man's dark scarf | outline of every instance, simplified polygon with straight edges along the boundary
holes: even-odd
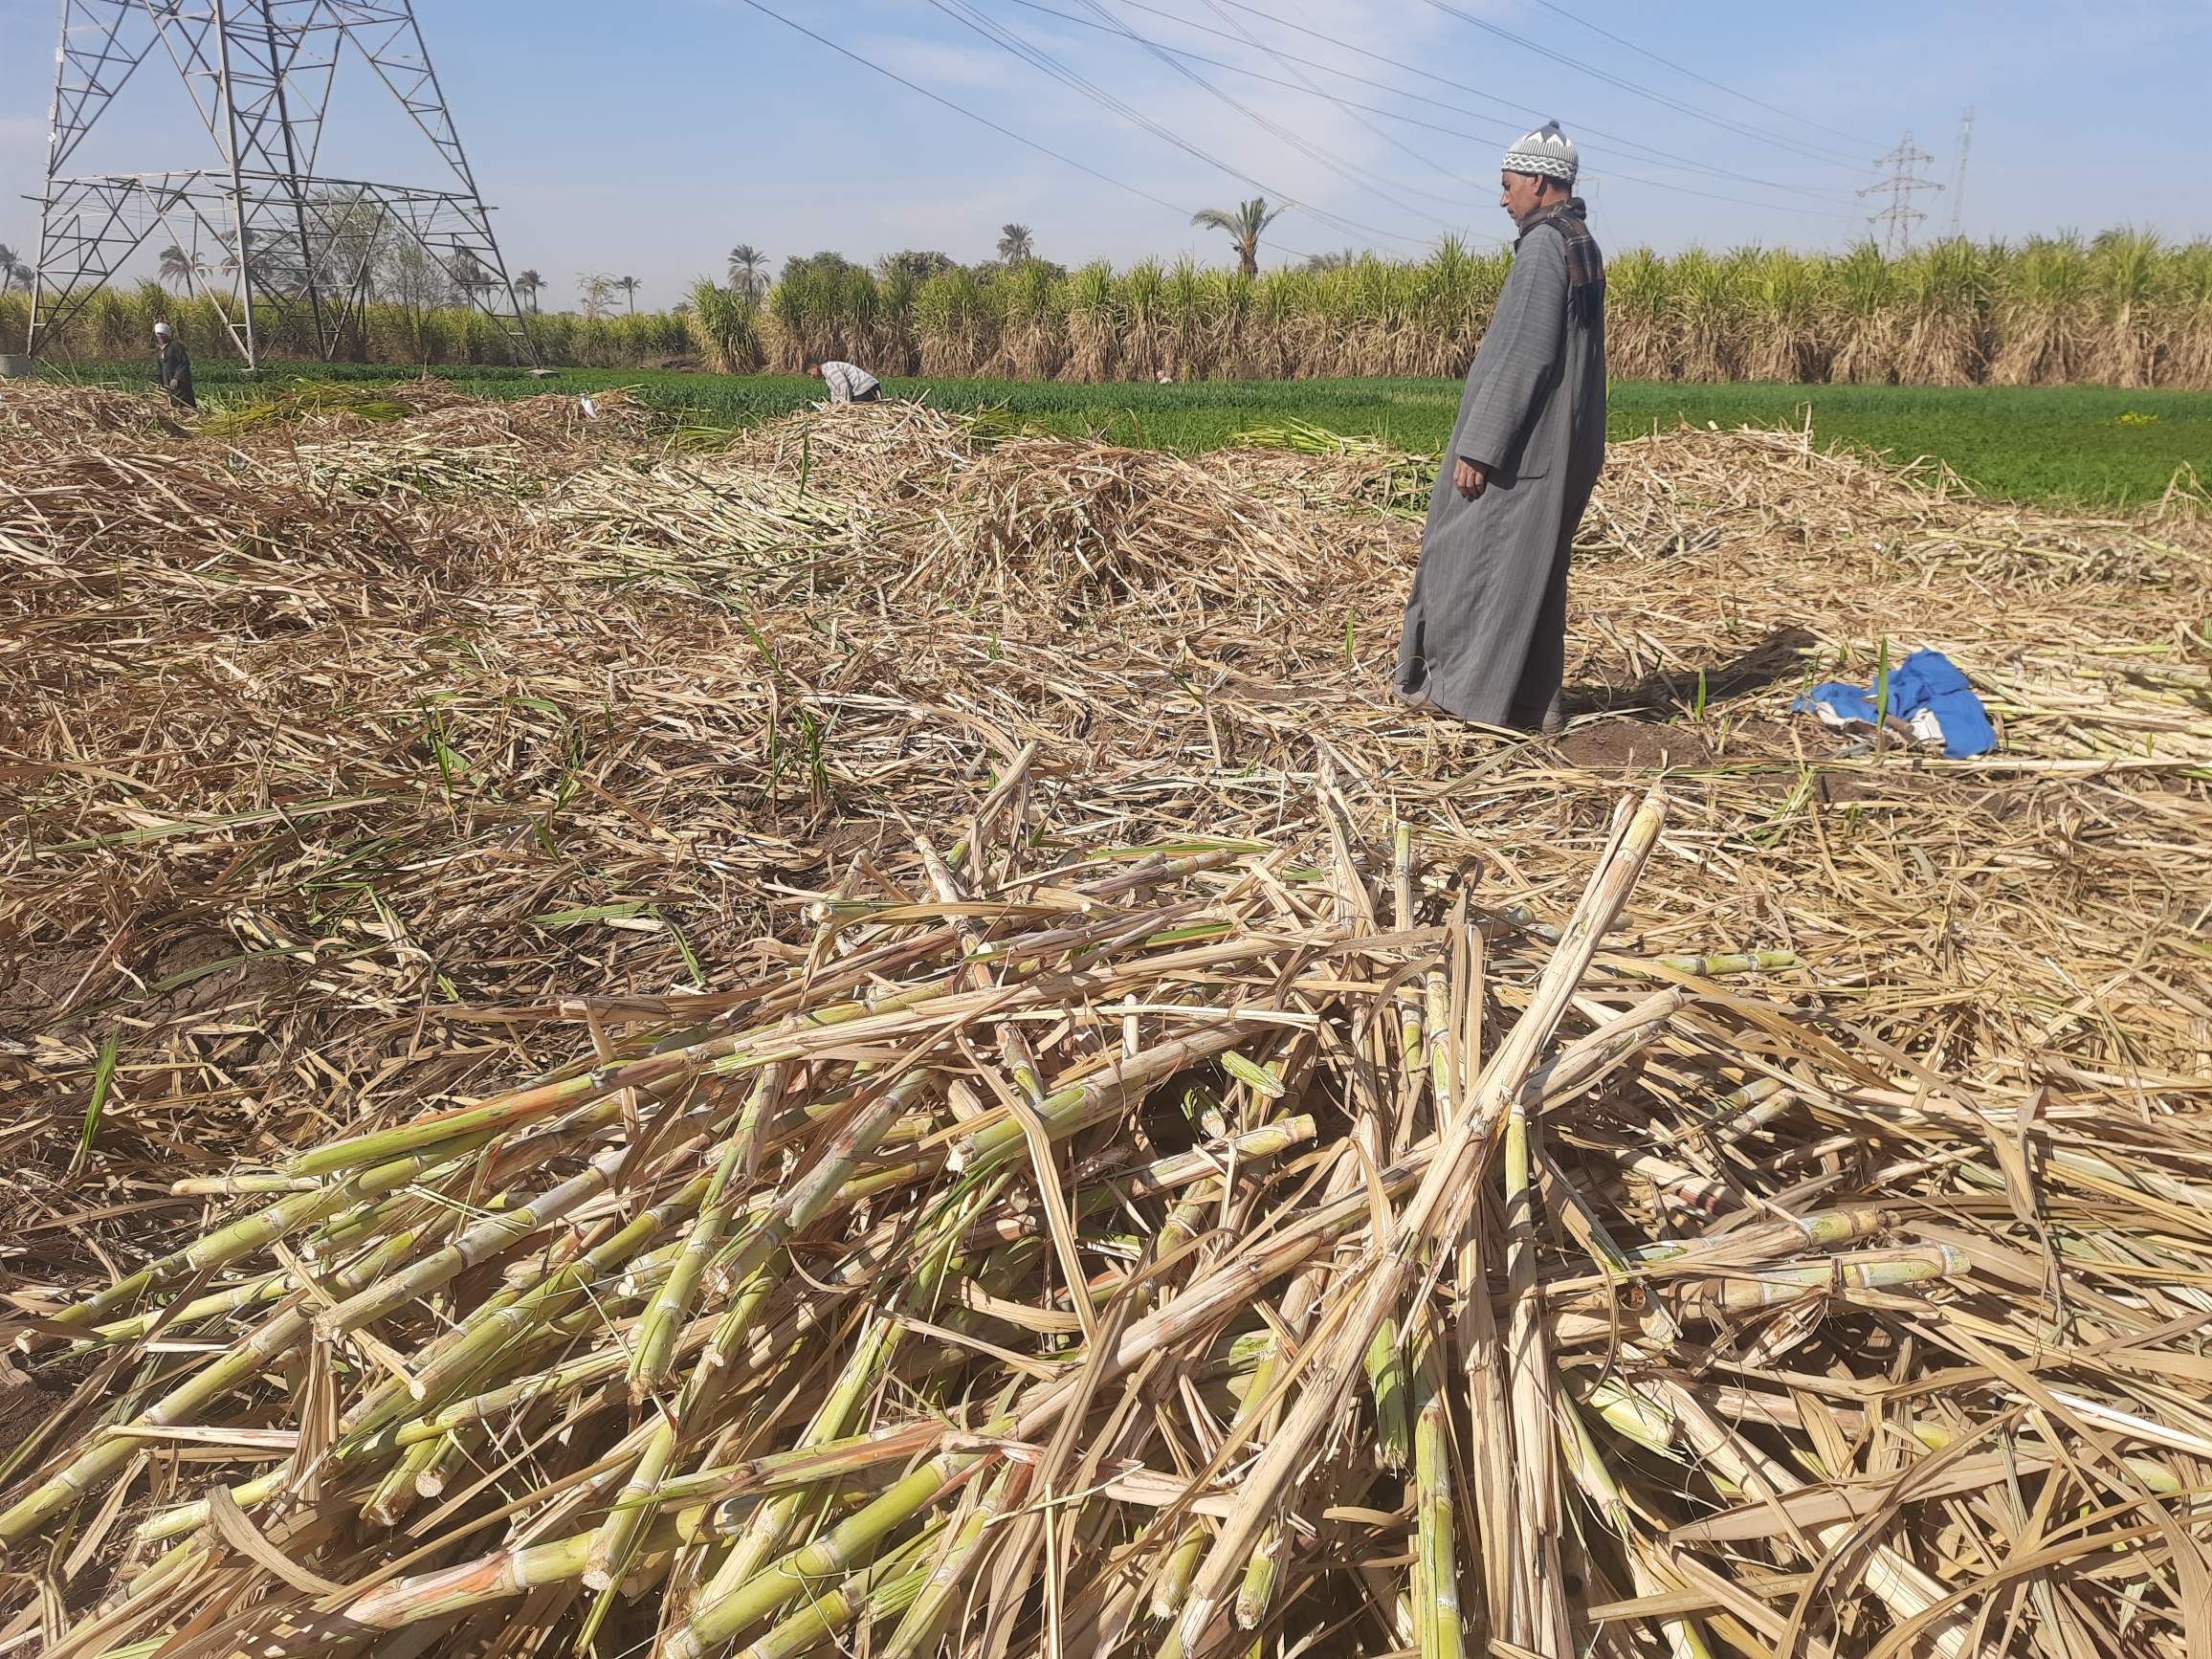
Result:
[[[1603,313],[1605,281],[1603,255],[1586,227],[1586,206],[1582,198],[1574,197],[1541,208],[1520,227],[1520,240],[1537,227],[1547,225],[1559,232],[1565,241],[1565,257],[1570,285],[1570,308],[1578,321],[1594,324]]]

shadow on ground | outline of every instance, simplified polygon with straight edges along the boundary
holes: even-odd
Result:
[[[1626,686],[1569,685],[1561,695],[1562,711],[1569,720],[1594,715],[1655,720],[1669,719],[1695,706],[1698,698],[1698,672],[1694,669],[1670,674],[1661,668]],[[1777,630],[1730,661],[1704,670],[1704,699],[1709,704],[1747,694],[1800,676],[1817,639],[1809,630],[1795,628]]]

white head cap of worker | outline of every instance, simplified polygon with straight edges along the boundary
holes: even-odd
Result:
[[[1556,120],[1547,122],[1544,127],[1522,137],[1507,151],[1502,164],[1503,170],[1548,177],[1571,187],[1579,174],[1579,158],[1574,143],[1564,135]]]
[[[166,322],[157,322],[154,326],[154,332],[157,337],[167,338],[171,333],[170,325]]]

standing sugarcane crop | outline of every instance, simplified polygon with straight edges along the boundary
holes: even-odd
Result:
[[[1572,192],[1579,166],[1575,147],[1554,122],[1519,141],[1504,157],[1500,202],[1520,229],[1513,267],[1467,379],[1460,413],[1432,492],[1419,564],[1406,607],[1396,675],[1397,693],[1415,706],[1474,722],[1531,731],[1558,726],[1564,660],[1566,588],[1571,543],[1604,461],[1606,397],[1603,256],[1585,226],[1585,204]]]

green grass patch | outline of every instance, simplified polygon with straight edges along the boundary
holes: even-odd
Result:
[[[1984,493],[2026,501],[2115,508],[2156,501],[2184,462],[2212,474],[2212,393],[2085,387],[1942,388],[1749,383],[1708,385],[1616,381],[1611,389],[1609,428],[1619,439],[1681,423],[1721,427],[1800,425],[1809,418],[1817,441],[1887,453],[1898,461],[1937,457]],[[1250,428],[1300,421],[1425,453],[1440,453],[1456,416],[1459,385],[1430,378],[1097,385],[923,377],[886,381],[889,392],[965,412],[997,406],[1023,422],[1073,435],[1194,453],[1221,446]],[[798,376],[725,376],[635,369],[565,370],[542,379],[517,368],[469,366],[431,370],[492,397],[627,387],[671,412],[711,426],[741,426],[795,410],[820,394],[818,384]],[[320,365],[266,369],[256,386],[234,365],[202,364],[198,386],[210,403],[261,394],[301,373],[324,380],[388,382],[413,371],[371,365]],[[150,385],[151,365],[104,365],[85,377],[123,384]]]

